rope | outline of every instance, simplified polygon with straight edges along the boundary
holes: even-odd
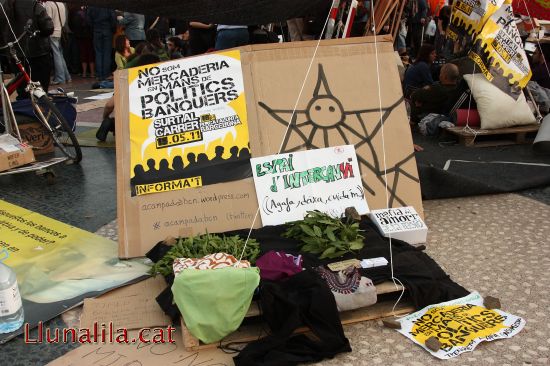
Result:
[[[380,69],[378,53],[376,29],[376,24],[374,14],[374,6],[371,0],[371,9],[374,41],[376,62],[377,82],[379,109],[379,113],[380,117],[379,122],[381,126],[382,147],[383,153],[383,157],[384,177],[385,187],[386,209],[389,209],[389,197],[388,193],[387,170],[386,153],[384,129],[384,125],[382,107],[381,87],[380,78]],[[389,242],[390,264],[392,282],[393,282],[397,291],[398,287],[397,282],[401,285],[401,293],[392,308],[392,313],[395,318],[395,309],[403,297],[405,289],[401,281],[394,276],[393,253],[391,232],[388,236]]]
[[[307,80],[311,70],[312,65],[317,53],[322,37],[319,37],[312,56],[311,58],[303,81],[297,98],[294,107],[283,136],[282,137],[280,145],[276,153],[280,154],[284,144],[285,139],[290,129],[291,124],[294,118],[297,107],[302,95]],[[233,266],[238,266],[240,263],[245,251],[253,229],[260,211],[260,207],[257,208],[255,215],[247,235],[243,249],[237,261]],[[323,34],[327,25],[331,12],[330,9],[326,19],[322,30],[321,35]]]

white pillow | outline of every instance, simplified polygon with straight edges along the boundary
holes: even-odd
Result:
[[[517,100],[507,94],[487,80],[483,74],[478,73],[476,74],[467,74],[463,76],[469,87],[476,102],[481,121],[481,129],[491,129],[504,128],[519,125],[523,125],[535,123],[536,119],[529,107],[522,92]]]

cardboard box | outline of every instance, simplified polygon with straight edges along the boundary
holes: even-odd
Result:
[[[371,211],[369,215],[371,219],[385,237],[390,237],[397,239],[402,240],[410,244],[418,244],[426,242],[428,229],[420,216],[412,206],[407,207],[384,209]]]
[[[27,142],[33,147],[34,155],[39,155],[48,153],[52,153],[54,150],[54,145],[53,140],[51,136],[46,130],[41,123],[37,122],[27,122],[25,123],[20,123],[18,127],[23,141]]]
[[[360,37],[341,40],[323,40],[316,51],[317,41],[245,46],[239,48],[246,103],[250,151],[253,158],[278,153],[281,146],[285,152],[351,144],[355,145],[366,200],[371,209],[386,208],[388,195],[391,207],[413,206],[421,216],[423,211],[414,150],[393,49],[393,41],[390,36],[377,36],[376,48],[373,37]],[[158,242],[170,236],[188,236],[206,232],[214,233],[261,226],[253,178],[166,192],[132,196],[130,180],[134,174],[131,163],[130,117],[135,120],[136,113],[129,114],[129,83],[136,79],[130,79],[128,69],[115,72],[117,180],[117,213],[119,229],[119,256],[124,258],[142,256]],[[313,127],[306,120],[317,113],[343,113],[337,128],[330,126]],[[322,111],[315,102],[336,101],[337,107],[325,105]],[[286,127],[296,104],[296,115],[291,129]],[[158,66],[168,70],[173,64],[169,62]],[[315,51],[315,58],[306,79],[306,74]],[[379,110],[379,87],[383,111]],[[303,83],[303,92],[298,100]]]
[[[0,171],[4,171],[28,164],[35,161],[33,151],[31,147],[25,143],[21,143],[14,137],[8,134],[0,135]]]

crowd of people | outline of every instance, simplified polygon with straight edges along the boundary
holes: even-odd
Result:
[[[111,87],[112,71],[150,63],[181,58],[253,43],[319,39],[331,4],[328,0],[325,9],[319,9],[318,13],[277,24],[274,29],[261,26],[213,24],[151,16],[108,9],[49,1],[25,0],[0,0],[9,22],[0,22],[0,44],[4,44],[13,39],[13,34],[21,34],[28,20],[32,20],[34,31],[39,31],[38,36],[28,37],[22,43],[28,64],[32,69],[32,77],[48,89],[49,85],[69,83],[74,75],[97,80],[97,85]],[[407,67],[403,80],[403,92],[411,107],[412,120],[417,121],[429,113],[447,114],[465,89],[459,64],[454,61],[463,57],[467,58],[468,42],[450,41],[447,30],[450,24],[453,0],[407,0],[401,18],[393,21],[399,22],[395,48]],[[550,44],[542,44],[531,57],[532,79],[544,87],[550,87],[550,74],[545,62],[550,56]],[[359,0],[351,37],[364,35],[374,6],[378,0]],[[104,118],[108,118],[115,106],[109,102],[105,109]],[[383,33],[395,28],[393,24],[382,29]],[[345,11],[340,18],[346,19]]]

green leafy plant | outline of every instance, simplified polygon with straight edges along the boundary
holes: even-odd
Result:
[[[185,238],[180,237],[170,250],[158,261],[153,265],[149,272],[154,275],[159,273],[165,276],[173,274],[173,261],[177,258],[200,258],[209,254],[222,252],[232,255],[238,259],[242,253],[246,240],[237,235],[233,236],[223,236],[207,233],[201,235]],[[249,239],[244,252],[242,259],[247,260],[254,264],[260,252],[259,243],[253,239]]]
[[[355,222],[350,218],[345,218],[341,219],[332,217],[319,211],[308,211],[303,220],[290,223],[288,228],[282,236],[295,239],[300,242],[302,251],[312,253],[318,255],[321,259],[328,258],[337,258],[347,253],[360,250],[364,247],[362,232],[359,228],[359,223]]]

